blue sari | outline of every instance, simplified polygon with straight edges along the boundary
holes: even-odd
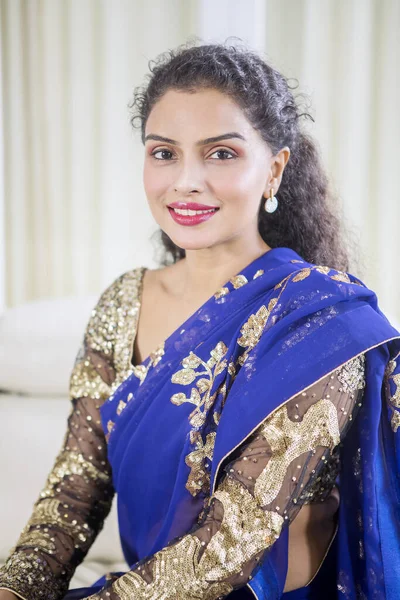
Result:
[[[400,423],[400,334],[389,322],[378,306],[376,294],[354,275],[306,262],[290,248],[275,248],[260,256],[229,281],[188,319],[155,351],[142,362],[101,407],[102,424],[108,438],[108,454],[118,499],[119,529],[124,556],[130,569],[191,530],[202,510],[207,493],[204,486],[195,495],[189,492],[186,486],[190,472],[187,458],[212,439],[213,447],[204,465],[204,476],[212,494],[218,483],[223,464],[265,419],[294,396],[354,357],[367,352],[366,394],[364,403],[342,447],[340,485],[341,498],[337,534],[322,567],[312,585],[283,595],[288,600],[318,597],[351,599],[368,598],[394,600],[400,597],[400,452],[398,427]],[[286,527],[254,572],[246,588],[232,593],[231,597],[253,597],[270,600],[282,597],[287,572],[288,532]],[[187,387],[202,372],[214,392],[211,402],[186,397]],[[106,583],[104,578],[87,591],[87,595],[95,593]],[[233,379],[230,375],[228,365],[233,362],[241,366]],[[243,325],[250,323],[243,343]],[[69,593],[67,598],[84,597],[80,594]],[[219,393],[224,384],[226,393]]]

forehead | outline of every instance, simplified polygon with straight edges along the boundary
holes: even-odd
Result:
[[[217,90],[211,89],[203,89],[192,93],[175,90],[168,90],[152,108],[146,124],[146,134],[151,133],[173,137],[180,139],[187,136],[205,137],[224,133],[231,130],[240,131],[248,139],[257,133],[245,116],[241,108],[228,96]]]

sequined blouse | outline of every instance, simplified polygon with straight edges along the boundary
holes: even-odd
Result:
[[[362,403],[365,385],[365,355],[361,354],[327,375],[274,411],[227,459],[215,490],[206,500],[205,507],[191,531],[142,561],[121,577],[110,576],[104,589],[89,598],[110,600],[141,599],[211,599],[223,597],[246,584],[258,563],[280,535],[283,528],[293,521],[302,505],[322,501],[329,495],[339,473],[340,442],[347,433]],[[76,567],[81,563],[102,527],[111,507],[114,492],[107,454],[107,441],[100,422],[99,407],[133,370],[132,357],[144,269],[139,268],[122,275],[104,292],[90,317],[70,379],[71,408],[64,441],[45,485],[34,505],[32,514],[0,574],[0,589],[8,589],[24,600],[61,600],[66,593]]]

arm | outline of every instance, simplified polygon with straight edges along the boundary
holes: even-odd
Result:
[[[187,534],[173,541],[160,551],[136,564],[132,570],[109,584],[98,593],[90,596],[90,600],[149,600],[154,598],[196,600],[202,599],[211,600],[223,597],[247,583],[265,554],[279,537],[283,529],[292,522],[302,505],[315,499],[319,501],[330,492],[320,483],[329,481],[327,470],[328,458],[345,434],[360,405],[365,384],[364,373],[365,356],[361,355],[324,378],[271,414],[235,453],[225,466],[223,476],[195,527]]]
[[[78,564],[82,561],[103,525],[104,520],[110,510],[114,493],[107,456],[106,442],[100,421],[99,407],[111,393],[110,388],[114,375],[112,356],[112,342],[101,319],[104,304],[110,301],[110,288],[102,296],[87,325],[82,347],[75,362],[70,381],[71,412],[69,417],[64,441],[43,489],[35,504],[30,518],[6,563],[0,570],[0,599],[4,599],[12,592],[20,598],[32,600],[58,600],[65,595],[71,578]]]

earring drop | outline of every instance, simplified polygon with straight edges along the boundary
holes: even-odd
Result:
[[[277,198],[273,194],[273,190],[271,187],[270,192],[270,197],[266,200],[265,205],[264,207],[266,212],[271,213],[275,212],[278,206],[278,202]]]

